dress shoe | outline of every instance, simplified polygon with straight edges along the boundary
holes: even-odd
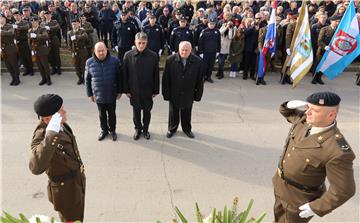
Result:
[[[40,81],[39,84],[40,86],[45,84],[46,82],[46,80],[44,79]]]
[[[266,83],[263,78],[262,80],[261,78],[260,82],[262,85],[266,85]]]
[[[84,79],[83,78],[79,78],[78,82],[77,80],[77,85],[80,85],[84,83]]]
[[[139,139],[141,135],[141,131],[137,130],[136,130],[133,137],[134,140],[138,140]]]
[[[56,74],[57,72],[57,70],[56,69],[52,69],[51,74],[52,75]]]
[[[15,79],[14,79],[8,84],[11,86],[13,86],[15,81]]]
[[[319,85],[324,85],[324,83],[321,78],[320,76],[317,80],[317,83],[321,84]]]
[[[57,70],[57,74],[60,75],[62,74],[61,69],[59,67]]]
[[[261,83],[260,79],[257,79],[255,83],[256,85],[260,85]]]
[[[210,83],[214,83],[214,82],[211,78],[212,77],[207,78],[206,81]],[[219,76],[218,78],[220,79]]]
[[[116,132],[110,132],[110,136],[111,134],[112,141],[116,141],[117,140],[117,136]]]
[[[143,134],[144,138],[148,140],[150,139],[150,133],[148,131],[144,131]]]
[[[317,82],[315,78],[316,77],[314,77],[311,82],[311,84],[317,84]]]
[[[20,83],[20,81],[18,77],[17,79],[15,79],[12,85],[15,86],[19,85]]]
[[[103,140],[106,136],[107,134],[108,136],[108,132],[106,131],[101,131],[101,132],[98,137],[98,141],[99,141]]]
[[[170,138],[176,133],[172,131],[168,131],[166,134],[167,139],[168,138]]]
[[[187,137],[191,138],[195,138],[195,135],[190,131],[188,132],[183,132],[185,133]]]
[[[244,75],[243,78],[243,80],[247,80],[248,76],[246,75]]]

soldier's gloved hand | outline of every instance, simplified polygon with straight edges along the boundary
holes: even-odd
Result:
[[[131,48],[132,50],[136,48],[136,46],[134,44]]]
[[[291,100],[293,101],[289,101],[286,106],[290,109],[306,108],[307,108],[308,103],[304,101],[298,100]]]
[[[309,205],[309,203],[307,203],[299,207],[299,211],[300,209],[301,211],[299,214],[300,217],[303,218],[308,218],[314,215],[315,214],[311,209]]]
[[[57,133],[59,133],[61,125],[62,116],[61,118],[61,116],[58,112],[53,115],[52,116],[52,117],[46,128],[46,131],[53,131]]]
[[[325,48],[323,48],[327,51],[331,49],[330,48],[329,46],[325,46]]]
[[[175,53],[175,51],[172,51],[172,55],[176,54]]]
[[[163,50],[161,48],[158,53],[159,57],[161,57]]]
[[[36,34],[34,33],[30,33],[30,38],[36,38]]]
[[[290,48],[287,48],[286,51],[287,55],[291,56],[289,55],[291,55],[291,51]]]
[[[18,25],[14,24],[12,25],[13,29],[17,29],[18,27]]]
[[[50,30],[50,27],[49,26],[45,26],[46,31],[47,30]]]
[[[205,55],[201,54],[199,55],[203,60],[203,56]]]
[[[119,46],[116,46],[114,47],[116,52],[119,52],[118,47]]]
[[[76,36],[74,35],[69,38],[73,41],[76,39]]]

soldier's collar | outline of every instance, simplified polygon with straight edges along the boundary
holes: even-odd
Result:
[[[318,127],[312,126],[310,131],[310,135],[312,135],[324,132],[329,129],[336,125],[336,121],[334,121],[334,123],[329,126],[325,127]]]

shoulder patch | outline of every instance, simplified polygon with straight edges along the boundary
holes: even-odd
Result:
[[[337,134],[335,135],[336,141],[340,149],[344,151],[348,151],[350,148],[350,147],[345,139],[341,134]]]

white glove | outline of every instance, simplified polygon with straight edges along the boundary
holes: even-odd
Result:
[[[114,47],[116,52],[119,52],[118,47],[119,46],[116,46]]]
[[[331,49],[330,48],[329,46],[325,46],[325,48],[323,48],[327,51]]]
[[[203,56],[205,55],[201,54],[199,55],[203,60]]]
[[[161,57],[162,53],[163,50],[161,48],[158,53],[159,57]]]
[[[219,55],[219,53],[216,53],[216,59]]]
[[[47,30],[50,30],[50,27],[49,26],[45,26],[46,31]]]
[[[198,46],[197,47],[196,45],[195,50],[198,51]]]
[[[13,29],[17,29],[18,27],[18,25],[14,24],[12,25]]]
[[[58,112],[53,115],[52,115],[51,119],[46,128],[46,131],[53,131],[57,133],[59,133],[61,125],[62,116],[61,118],[61,116]]]
[[[287,48],[286,51],[287,55],[291,56],[289,55],[291,55],[291,51],[290,48]]]
[[[272,53],[271,56],[272,59],[275,55],[275,53]]]
[[[73,41],[76,39],[76,36],[74,35],[69,38]]]
[[[132,50],[136,48],[134,44],[131,48]]]
[[[292,100],[288,102],[286,106],[290,109],[295,109],[305,107],[309,104],[308,103],[304,101],[298,100]]]
[[[34,33],[30,33],[30,38],[36,38],[36,34]]]
[[[309,205],[309,203],[307,203],[299,207],[299,211],[300,209],[301,211],[299,214],[300,217],[303,218],[308,218],[314,215],[315,214],[311,209]]]
[[[172,55],[176,54],[175,53],[175,51],[172,51]]]

